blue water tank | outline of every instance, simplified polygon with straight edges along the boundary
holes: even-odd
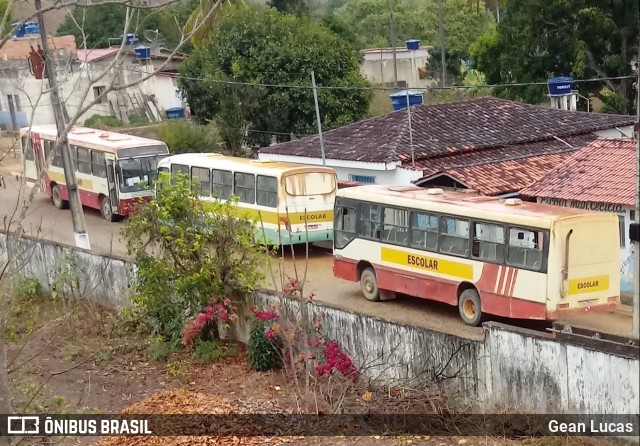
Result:
[[[12,22],[12,27],[15,31],[15,35],[13,35],[17,38],[21,38],[25,36],[25,31],[26,23],[25,23],[20,26],[20,22],[14,22],[13,24]]]
[[[407,107],[407,90],[403,90],[389,95],[391,99],[394,111],[400,110]],[[423,102],[423,93],[419,90],[408,90],[408,97],[410,106],[417,105],[421,105]]]
[[[170,119],[175,119],[184,118],[185,116],[185,112],[184,108],[180,107],[174,107],[176,108],[171,108],[166,110],[167,118]]]
[[[38,23],[30,22],[26,22],[25,25],[24,29],[25,35],[31,35],[40,34],[40,27]]]
[[[140,59],[149,59],[150,57],[150,47],[142,45],[138,45],[134,50],[137,58]]]
[[[421,49],[420,48],[420,40],[414,39],[410,39],[405,42],[408,50],[413,50],[413,51]]]
[[[555,78],[548,79],[547,83],[550,95],[561,95],[570,94],[572,90],[572,86],[573,80],[571,77],[553,77]]]
[[[127,33],[125,37],[125,45],[130,45],[134,44],[138,42],[138,38],[136,34],[134,33]]]

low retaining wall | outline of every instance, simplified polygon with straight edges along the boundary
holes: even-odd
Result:
[[[550,335],[493,323],[486,324],[484,341],[473,341],[423,328],[400,324],[315,303],[312,310],[323,314],[323,331],[350,352],[357,365],[366,364],[366,376],[385,384],[409,383],[424,379],[444,378],[449,389],[485,407],[498,406],[529,413],[636,414],[639,406],[639,361],[637,357],[559,341]],[[7,234],[0,233],[0,260],[7,258],[7,243],[22,255],[11,257],[12,263],[23,262],[19,267],[23,274],[37,278],[45,288],[50,289],[54,280],[51,273],[72,259],[80,284],[90,297],[111,307],[122,307],[128,304],[129,285],[135,278],[135,265],[124,259],[102,256],[45,240],[7,238]],[[248,339],[249,322],[241,316],[227,335],[244,342]],[[280,301],[273,291],[259,291],[249,300],[263,308]],[[248,305],[240,310],[247,314]]]

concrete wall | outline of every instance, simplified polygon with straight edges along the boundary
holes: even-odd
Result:
[[[549,334],[528,331],[495,323],[486,324],[484,341],[470,340],[422,328],[395,323],[322,305],[317,303],[312,310],[323,314],[323,331],[345,348],[359,365],[366,364],[366,376],[379,383],[415,382],[449,375],[454,377],[443,380],[443,384],[453,397],[460,397],[487,407],[498,406],[529,413],[548,413],[635,414],[640,403],[638,356],[618,354],[557,340]],[[12,262],[17,263],[23,274],[37,278],[46,289],[51,287],[53,272],[75,255],[74,270],[90,296],[104,304],[119,307],[127,305],[129,285],[135,277],[135,266],[127,260],[97,255],[48,241],[10,238],[0,231],[0,262],[7,260],[8,243]],[[272,291],[259,291],[249,300],[263,308],[280,301]],[[242,341],[248,340],[249,323],[241,316],[228,335]],[[241,310],[246,315],[250,301]]]

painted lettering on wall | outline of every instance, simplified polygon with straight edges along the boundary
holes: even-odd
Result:
[[[567,207],[577,209],[614,213],[621,214],[625,214],[626,210],[625,206],[617,204],[592,202],[586,202],[571,200],[551,198],[540,198],[540,203],[556,206]]]

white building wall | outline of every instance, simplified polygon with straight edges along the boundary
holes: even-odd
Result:
[[[397,163],[372,163],[342,160],[326,159],[326,166],[335,169],[339,181],[354,181],[368,183],[384,184],[398,186],[408,186],[412,184],[411,182],[422,177],[422,172],[418,170],[405,169]],[[259,159],[266,159],[311,165],[323,165],[322,158],[316,158],[292,156],[264,153],[258,153]]]
[[[594,132],[598,137],[603,138],[609,139],[624,138],[633,138],[633,126],[625,126],[627,127],[622,127],[610,129]]]
[[[398,49],[396,55],[398,71],[398,81],[403,81],[407,83],[410,88],[425,88],[429,86],[432,81],[428,79],[420,79],[418,68],[426,66],[429,56],[428,51],[423,49],[415,51],[409,51],[405,49]],[[361,65],[361,73],[373,83],[386,83],[394,81],[394,72],[393,55],[390,50],[370,51],[364,53],[364,60]]]
[[[558,206],[598,211],[615,213],[623,219],[620,250],[621,262],[621,291],[627,293],[632,293],[634,285],[633,278],[634,264],[633,249],[633,245],[628,236],[630,224],[634,221],[634,208],[620,205],[612,205],[600,203],[587,202],[559,199],[537,198],[538,203],[547,204]]]

